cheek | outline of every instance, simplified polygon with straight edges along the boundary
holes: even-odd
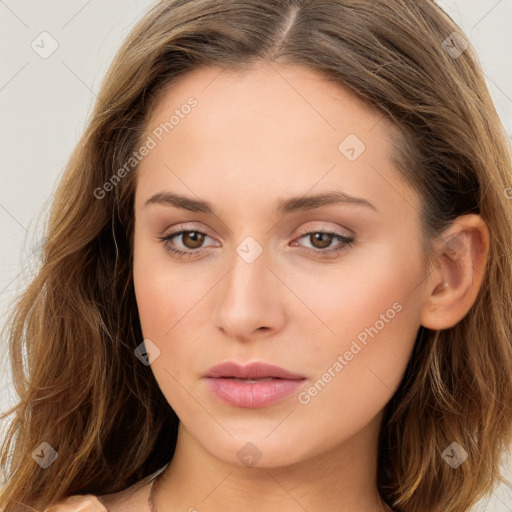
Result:
[[[172,318],[167,317],[171,310],[170,303],[175,295],[171,292],[173,283],[169,281],[169,276],[162,272],[163,262],[152,259],[154,250],[150,250],[149,244],[141,242],[136,233],[135,242],[133,272],[134,287],[142,330],[145,338],[158,338],[170,327]]]
[[[308,394],[318,396],[319,406],[324,400],[326,405],[334,398],[354,410],[383,407],[398,387],[411,355],[419,325],[419,315],[418,300],[412,292],[418,283],[417,279],[420,269],[418,261],[412,259],[411,253],[400,256],[391,251],[379,253],[379,261],[364,265],[364,270],[343,271],[338,277],[331,275],[316,283],[314,293],[309,293],[308,302],[312,310],[318,311],[324,325],[322,337],[308,336],[317,341],[311,344],[311,358],[309,364],[319,382]],[[329,388],[331,392],[323,393],[324,388]],[[405,267],[409,272],[402,272]]]
[[[147,240],[135,230],[133,272],[134,286],[142,329],[145,337],[163,339],[180,319],[185,317],[195,301],[204,293],[205,284],[203,280],[186,273],[186,266],[171,261],[169,256],[158,241]]]
[[[187,265],[171,261],[169,256],[159,244],[137,239],[136,231],[134,253],[133,276],[136,299],[143,337],[152,341],[159,348],[160,356],[150,365],[158,380],[164,382],[167,388],[171,389],[176,385],[171,375],[179,380],[187,368],[191,371],[196,371],[195,365],[199,354],[204,353],[204,346],[200,342],[206,338],[199,316],[203,312],[205,299],[216,278],[207,279],[200,276]]]
[[[138,243],[135,237],[133,273],[134,286],[141,327],[144,339],[150,339],[159,349],[158,355],[151,364],[151,369],[158,384],[169,404],[176,410],[182,412],[190,407],[190,399],[179,384],[186,376],[186,368],[190,369],[193,353],[198,351],[197,343],[198,334],[189,320],[193,310],[193,303],[200,291],[194,288],[201,285],[201,280],[191,280],[190,284],[184,283],[184,277],[174,266],[174,271],[170,271],[170,263],[163,250],[148,243]]]

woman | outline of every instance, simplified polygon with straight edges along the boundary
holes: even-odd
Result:
[[[510,149],[473,51],[453,22],[432,0],[278,1],[164,0],[158,3],[132,31],[109,70],[87,129],[71,159],[54,200],[42,267],[17,306],[10,330],[14,380],[21,397],[2,452],[6,483],[0,502],[1,510],[101,511],[339,511],[460,512],[468,509],[500,480],[501,454],[510,447],[512,420],[512,208],[507,194],[512,182]],[[29,377],[23,377],[23,346],[27,350]]]

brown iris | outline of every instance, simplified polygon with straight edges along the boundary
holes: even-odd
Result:
[[[328,247],[331,243],[334,236],[328,233],[313,233],[309,235],[309,237],[311,242],[314,247],[320,249]],[[318,243],[320,245],[315,245]]]
[[[188,231],[182,233],[182,239],[183,243],[187,248],[191,249],[195,249],[200,248],[204,240],[205,234],[198,231]],[[186,242],[187,239],[191,241],[189,246],[189,242]]]

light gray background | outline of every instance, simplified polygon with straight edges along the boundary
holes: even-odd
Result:
[[[2,51],[0,73],[1,145],[0,184],[0,323],[4,323],[10,303],[33,273],[36,265],[42,215],[45,211],[72,150],[84,130],[103,77],[118,47],[133,25],[154,2],[147,0],[38,0],[0,0],[0,36]],[[507,132],[512,140],[512,69],[510,51],[512,47],[512,0],[448,0],[437,2],[449,12],[476,48],[494,101]],[[490,512],[512,512],[512,490],[501,485],[488,503],[481,502],[474,510]],[[5,356],[0,362],[0,408],[4,412],[15,400]],[[42,59],[30,45],[44,30],[58,42],[58,48],[48,59]],[[512,461],[507,461],[506,477],[512,481]],[[5,354],[6,340],[2,338],[1,353]]]

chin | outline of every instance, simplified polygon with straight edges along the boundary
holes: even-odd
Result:
[[[288,435],[283,431],[280,436],[273,433],[268,437],[259,430],[255,429],[254,436],[248,435],[230,437],[226,435],[222,439],[208,438],[202,447],[219,459],[227,463],[241,467],[258,468],[268,468],[289,466],[300,462],[313,456],[313,447],[308,448],[304,443],[304,436],[295,437]]]

